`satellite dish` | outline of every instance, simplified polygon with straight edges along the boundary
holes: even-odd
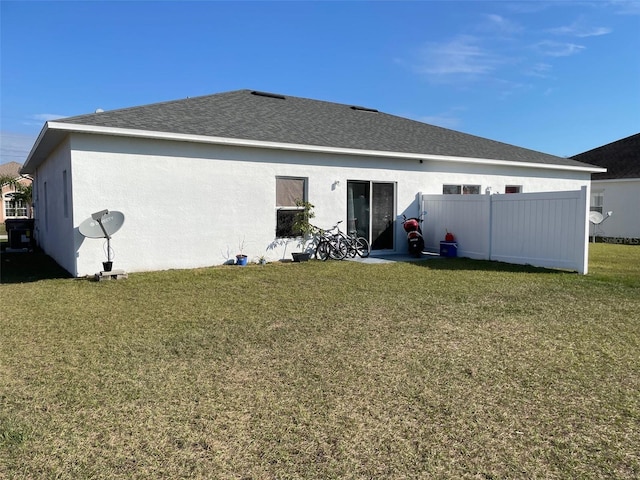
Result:
[[[79,225],[79,231],[83,236],[91,238],[107,238],[107,246],[106,250],[107,256],[107,262],[103,262],[103,266],[106,271],[111,271],[112,261],[112,250],[110,244],[111,236],[121,228],[124,222],[124,214],[118,211],[113,211],[103,210],[93,214]]]
[[[597,225],[601,223],[604,219],[603,215],[600,212],[596,211],[591,211],[589,214],[589,221],[594,224]]]
[[[600,226],[605,220],[613,215],[613,211],[608,211],[605,216],[601,213],[597,211],[589,211],[589,221],[594,225],[593,232],[592,240],[595,244],[596,239],[596,235],[599,233],[601,236],[602,231]]]
[[[105,210],[94,214],[79,225],[79,230],[82,235],[89,238],[108,238],[119,230],[122,226],[124,222],[124,213],[117,211],[111,211]]]

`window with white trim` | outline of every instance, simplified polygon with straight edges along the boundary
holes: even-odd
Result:
[[[307,201],[307,179],[298,177],[276,177],[276,238],[294,238],[297,236],[293,231],[293,227],[296,214],[305,209],[296,203]]]
[[[443,194],[480,194],[481,185],[457,185],[451,184],[449,185],[443,185]]]
[[[10,192],[4,195],[4,214],[5,218],[27,217],[27,203],[23,200],[14,200],[14,192]]]
[[[603,210],[604,200],[604,192],[600,191],[594,192],[592,190],[590,198],[590,211],[594,211],[598,212],[602,214],[604,209]]]
[[[522,186],[518,185],[508,185],[506,186],[505,187],[505,194],[520,193],[522,192]]]

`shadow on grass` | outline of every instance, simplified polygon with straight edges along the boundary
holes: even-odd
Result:
[[[3,248],[7,245],[3,243],[1,257],[0,283],[4,284],[15,283],[26,283],[49,279],[72,278],[70,274],[60,266],[50,257],[40,250],[29,252],[6,252]],[[558,273],[573,273],[566,270],[551,269],[526,265],[509,264],[502,262],[482,260],[476,260],[465,258],[444,258],[435,256],[427,260],[423,259],[409,260],[397,258],[393,261],[404,261],[418,267],[428,268],[432,270],[455,271],[480,271],[560,274]],[[294,263],[290,260],[283,260],[282,263]]]
[[[571,273],[575,273],[568,270],[553,269],[528,265],[511,264],[503,262],[484,260],[477,260],[465,258],[436,258],[432,260],[411,262],[416,266],[428,268],[432,270],[468,271],[514,272],[523,273],[546,273],[550,274]]]
[[[49,279],[71,278],[70,274],[56,263],[53,259],[39,250],[28,252],[7,252],[3,249],[1,255],[0,283],[4,284],[15,283],[26,283]]]

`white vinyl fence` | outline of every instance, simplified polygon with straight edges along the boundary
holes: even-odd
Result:
[[[526,264],[542,267],[567,269],[586,274],[588,270],[588,203],[587,186],[580,190],[572,191],[493,195],[421,195],[422,211],[426,213],[423,229],[425,234],[426,250],[438,252],[447,230],[455,235],[458,248],[458,256],[478,259],[493,260],[517,264]]]

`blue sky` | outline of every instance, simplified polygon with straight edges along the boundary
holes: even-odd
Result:
[[[640,132],[640,0],[548,1],[429,1],[289,2],[56,1],[0,1],[1,40],[0,129],[0,162],[24,162],[45,121],[62,117],[121,108],[246,88],[362,106],[560,156],[570,156]]]

